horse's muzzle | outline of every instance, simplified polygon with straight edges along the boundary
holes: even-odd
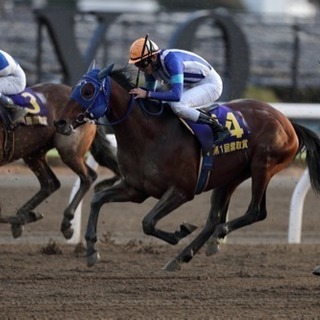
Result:
[[[69,137],[74,130],[74,128],[64,120],[60,120],[58,121],[54,121],[54,125],[55,127],[57,132],[64,135],[68,135]]]

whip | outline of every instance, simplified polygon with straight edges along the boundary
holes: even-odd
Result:
[[[149,34],[147,33],[145,37],[144,42],[141,53],[141,58],[140,62],[142,60],[144,51],[145,48],[148,40]],[[139,64],[138,71],[136,81],[136,87],[138,87],[139,80],[141,67],[140,66]]]

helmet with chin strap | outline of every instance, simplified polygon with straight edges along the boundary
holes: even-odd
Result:
[[[136,63],[149,57],[160,52],[158,45],[154,42],[150,40],[146,40],[145,38],[140,38],[135,41],[132,44],[130,48],[130,57],[128,63],[131,64]]]

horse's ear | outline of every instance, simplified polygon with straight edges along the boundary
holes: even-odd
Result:
[[[114,63],[105,68],[101,71],[99,72],[98,77],[100,80],[109,75],[112,70],[114,66]]]
[[[88,68],[87,72],[89,72],[94,69],[96,68],[96,61],[93,59],[91,63]]]

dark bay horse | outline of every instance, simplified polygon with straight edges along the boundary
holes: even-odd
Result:
[[[175,232],[164,231],[156,227],[158,221],[186,202],[194,199],[198,182],[201,157],[200,142],[166,106],[159,109],[159,104],[155,102],[149,103],[135,100],[128,92],[133,86],[123,70],[113,70],[111,66],[101,71],[93,68],[76,85],[62,117],[57,118],[55,125],[60,133],[68,135],[77,127],[85,123],[87,119],[105,114],[114,130],[117,141],[117,154],[122,180],[108,189],[98,192],[93,196],[85,238],[87,243],[87,264],[92,267],[99,259],[99,255],[95,248],[97,237],[97,225],[99,212],[103,204],[111,202],[132,202],[141,203],[150,196],[159,199],[157,203],[143,219],[142,224],[144,233],[161,239],[173,245],[193,231],[195,227],[185,223]],[[207,252],[208,256],[216,252],[219,241],[232,231],[262,220],[267,217],[266,198],[266,191],[271,178],[290,164],[297,155],[306,149],[306,162],[309,169],[312,187],[316,192],[320,193],[320,140],[313,131],[292,122],[284,115],[266,103],[259,101],[242,99],[224,103],[229,109],[230,120],[236,114],[240,114],[250,131],[250,135],[245,144],[224,143],[214,147],[213,169],[203,191],[212,190],[210,211],[205,225],[192,242],[174,258],[166,264],[165,269],[169,271],[180,269],[182,263],[189,262],[204,244],[208,243]],[[250,178],[252,179],[252,196],[247,210],[244,215],[230,221],[226,219],[229,204],[232,194],[241,183]],[[236,126],[237,122],[227,122],[222,124],[228,126],[233,135],[241,135],[241,128]]]
[[[65,210],[61,228],[63,235],[68,239],[72,237],[73,231],[70,222],[78,205],[97,177],[96,172],[87,165],[85,161],[86,154],[90,149],[92,154],[98,163],[112,170],[116,176],[120,175],[115,155],[111,152],[111,147],[104,134],[100,132],[95,124],[86,124],[76,130],[73,135],[67,136],[57,133],[53,122],[67,102],[71,91],[71,87],[61,84],[42,83],[34,86],[26,94],[31,102],[28,115],[25,121],[33,121],[39,124],[25,125],[20,125],[13,130],[8,130],[2,121],[0,125],[0,165],[2,166],[22,158],[36,176],[40,184],[40,190],[29,200],[17,210],[16,215],[7,217],[1,215],[0,219],[1,223],[10,223],[13,237],[17,238],[21,235],[24,225],[42,218],[42,214],[32,211],[60,187],[60,182],[48,164],[46,158],[47,152],[51,149],[56,148],[63,163],[75,172],[80,177],[80,186],[74,197]],[[40,101],[44,104],[46,115],[41,117],[42,125],[34,112],[40,108]],[[111,185],[117,179],[112,178]],[[46,124],[42,123],[44,119]]]

